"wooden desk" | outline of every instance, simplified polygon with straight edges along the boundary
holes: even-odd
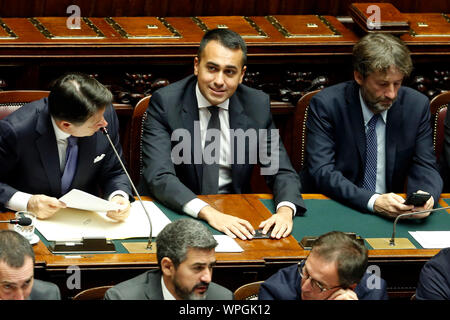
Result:
[[[53,255],[41,241],[34,247],[36,255],[36,278],[52,281],[58,284],[64,297],[71,297],[81,290],[95,286],[115,284],[135,276],[149,269],[157,268],[156,254],[126,254],[122,253],[108,254],[85,254],[80,256],[70,255]],[[304,250],[298,243],[300,236],[295,239],[292,235],[284,239],[278,240],[256,240],[248,241],[236,240],[245,251],[241,253],[216,253],[217,262],[213,277],[214,281],[233,290],[243,284],[258,280],[264,280],[280,268],[287,266],[304,258],[309,254],[309,250]],[[409,249],[407,250],[369,250],[369,265],[377,265],[381,271],[381,276],[388,282],[388,289],[391,297],[409,297],[414,293],[419,273],[424,263],[437,253],[438,249]],[[264,194],[251,194],[247,195],[227,195],[201,196],[199,197],[224,212],[249,220],[255,228],[272,214],[260,199],[271,199],[272,195]],[[81,289],[68,289],[66,283],[73,272],[67,272],[70,266],[77,266],[81,272]],[[305,217],[296,217],[294,221],[294,228],[321,213],[310,209]],[[303,194],[306,203],[311,199],[329,199],[322,195],[312,194]],[[358,225],[348,227],[358,234]],[[441,198],[450,198],[450,194],[443,194]],[[5,219],[13,215],[12,213],[5,213]],[[391,229],[386,231],[386,237],[390,236]],[[441,206],[447,206],[445,202],[440,201]],[[180,214],[176,219],[186,217]],[[363,220],[365,215],[360,213]]]
[[[79,256],[73,255],[53,255],[43,243],[39,242],[35,247],[36,261],[35,268],[37,278],[52,281],[58,284],[62,293],[63,297],[71,297],[81,290],[69,290],[66,286],[66,281],[73,273],[67,273],[69,266],[77,266],[81,271],[81,289],[86,289],[93,286],[114,284],[132,277],[152,268],[157,268],[156,254],[88,254]],[[214,281],[218,282],[233,290],[245,283],[265,278],[278,268],[295,262],[304,257],[305,253],[294,238],[290,236],[281,240],[269,240],[265,239],[249,241],[236,240],[243,249],[243,253],[216,253],[217,263],[214,273]],[[225,196],[200,196],[200,198],[212,204],[218,209],[249,220],[256,229],[260,222],[270,217],[270,213],[258,199],[257,195],[229,195]],[[179,218],[187,217],[181,214]],[[12,212],[5,215],[12,216]]]

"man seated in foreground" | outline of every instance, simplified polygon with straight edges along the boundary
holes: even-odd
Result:
[[[387,300],[386,282],[375,274],[366,272],[368,261],[367,249],[362,245],[343,232],[333,231],[320,236],[314,243],[308,258],[295,265],[283,268],[269,278],[261,285],[259,293],[259,300]]]
[[[158,264],[160,269],[149,271],[136,277],[121,283],[108,290],[105,295],[105,299],[110,300],[233,300],[233,293],[229,290],[212,282],[212,269],[216,262],[215,255],[215,249],[217,243],[210,231],[199,221],[190,218],[177,220],[167,225],[159,234],[156,239],[156,247]]]
[[[16,231],[10,230],[0,230],[0,300],[61,300],[59,288],[55,284],[34,279],[34,267],[35,257],[33,249],[28,240]]]

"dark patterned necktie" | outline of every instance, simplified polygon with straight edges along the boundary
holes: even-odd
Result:
[[[368,123],[368,128],[366,134],[366,159],[364,176],[362,186],[362,188],[375,192],[376,188],[377,168],[377,152],[378,148],[377,143],[376,124],[381,115],[377,114],[372,117]]]
[[[78,148],[77,141],[77,137],[70,136],[68,139],[68,145],[66,151],[66,161],[64,170],[63,174],[61,178],[61,193],[64,195],[68,190],[72,182],[77,166]]]
[[[203,161],[202,185],[201,192],[203,194],[217,194],[219,187],[219,163],[215,161],[211,164],[207,164]],[[215,106],[211,106],[207,108],[211,114],[208,124],[207,128],[207,132],[211,129],[216,129],[220,131],[219,107]],[[205,140],[205,144],[204,151],[210,143],[211,144],[214,139],[211,139],[208,141]],[[214,152],[211,154],[211,158],[215,159],[217,155],[214,153],[218,150],[214,148]]]

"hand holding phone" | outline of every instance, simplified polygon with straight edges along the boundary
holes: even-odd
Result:
[[[415,192],[415,193],[410,194],[407,198],[404,204],[409,205],[413,205],[417,207],[421,207],[425,205],[426,202],[430,199],[431,195],[427,193],[419,193]]]
[[[273,229],[273,227],[271,227],[266,234],[263,234],[262,232],[263,228],[262,228],[255,230],[255,234],[253,235],[253,239],[269,239],[272,237],[270,236]]]

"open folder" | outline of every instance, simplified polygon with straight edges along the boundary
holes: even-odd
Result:
[[[123,222],[116,221],[107,217],[105,212],[99,212],[69,208],[61,209],[49,219],[36,221],[36,229],[49,241],[80,241],[83,237],[88,238],[124,239],[129,238],[148,238],[150,230],[148,219],[140,203],[136,201],[131,204],[131,209],[129,217]],[[147,201],[143,201],[147,211],[150,215],[152,223],[152,234],[154,238],[170,221],[167,217],[153,202]]]

